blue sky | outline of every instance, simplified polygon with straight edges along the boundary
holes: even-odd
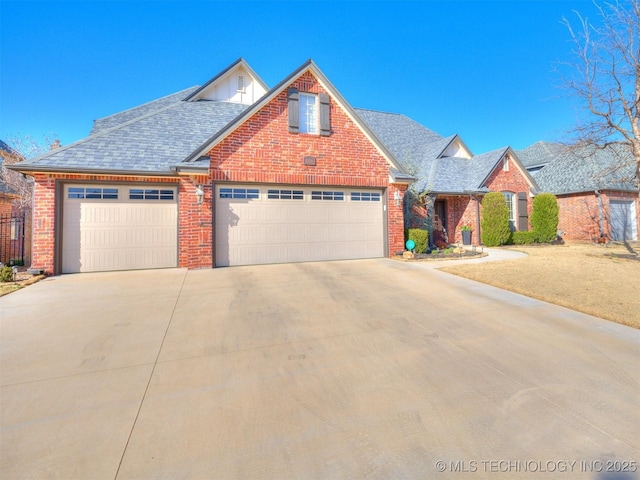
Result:
[[[595,9],[590,0],[412,1],[355,1],[351,2],[313,1],[204,2],[196,1],[70,1],[0,1],[0,138],[28,135],[38,138],[55,133],[64,146],[88,135],[94,120],[206,81],[242,56],[271,88],[311,57],[352,106],[405,114],[444,136],[458,133],[475,154],[509,145],[518,150],[540,140],[562,140],[576,121],[575,100],[567,96],[554,65],[570,58],[571,46],[566,28],[560,22],[563,16],[575,19],[574,9],[596,21]]]

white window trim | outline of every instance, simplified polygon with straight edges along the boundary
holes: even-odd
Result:
[[[319,118],[320,113],[319,110],[319,99],[317,94],[306,92],[299,92],[299,133],[304,134],[319,135],[320,131]],[[313,124],[312,126],[308,120],[309,116],[307,108],[308,104],[302,99],[307,98],[312,98],[314,99],[312,116]],[[306,110],[302,110],[304,106]]]
[[[516,225],[517,217],[516,219],[517,213],[517,195],[513,192],[506,191],[502,192],[505,197],[505,200],[509,209],[509,218],[511,229],[515,231],[517,224]]]

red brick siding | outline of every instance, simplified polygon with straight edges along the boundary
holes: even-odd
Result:
[[[194,177],[193,182],[185,180],[180,182],[179,195],[179,266],[190,269],[201,268],[211,268],[213,264],[212,213],[212,198],[211,184],[206,176]],[[203,204],[198,204],[195,192],[198,184],[201,184],[205,193]]]
[[[292,134],[288,132],[288,113],[287,88],[251,117],[248,121],[210,151],[212,179],[239,182],[385,187],[388,183],[389,169],[385,159],[333,99],[331,105],[331,135],[327,137],[304,134]],[[311,74],[307,73],[290,85],[303,92],[327,93]],[[303,156],[315,156],[318,162],[315,166],[303,166]]]
[[[43,270],[48,274],[54,274],[54,250],[55,246],[54,237],[55,215],[55,179],[47,176],[36,174],[34,178],[33,232],[32,239],[32,267]]]
[[[9,197],[4,195],[0,195],[0,215],[11,215],[12,211],[12,199]]]
[[[468,195],[461,196],[447,195],[439,195],[437,199],[446,201],[447,223],[447,241],[450,243],[462,243],[462,235],[459,227],[465,225],[469,225],[473,228],[472,235],[472,243],[477,244],[479,243],[477,236],[476,203],[474,199]]]
[[[394,184],[390,184],[387,192],[388,214],[388,255],[392,256],[399,252],[404,252],[404,218],[403,199],[408,185]],[[400,192],[400,199],[395,199],[395,192]]]
[[[600,234],[600,213],[598,199],[595,192],[585,193],[558,196],[559,212],[559,224],[558,228],[564,232],[563,239],[568,240],[575,240],[596,241]],[[629,192],[601,191],[602,203],[602,219],[603,232],[607,237],[611,238],[609,207],[610,200],[631,199],[636,201],[636,217],[640,211],[640,205],[637,194]],[[637,228],[640,233],[640,226],[636,218]]]

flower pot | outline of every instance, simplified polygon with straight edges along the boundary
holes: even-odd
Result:
[[[463,245],[471,245],[471,239],[472,231],[470,230],[464,230],[461,232],[462,234]]]

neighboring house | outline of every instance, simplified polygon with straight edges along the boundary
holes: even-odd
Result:
[[[31,215],[31,182],[18,173],[6,168],[23,160],[22,155],[0,139],[0,262],[6,264],[14,262],[19,263],[28,263],[30,259]]]
[[[19,193],[9,180],[8,176],[13,174],[12,172],[8,172],[5,166],[16,163],[22,160],[20,154],[13,149],[7,144],[4,141],[0,140],[0,215],[10,215],[15,211],[14,206],[16,202],[20,197]],[[13,173],[14,177],[20,175]]]
[[[310,59],[270,90],[242,58],[202,86],[194,87],[95,122],[89,137],[9,168],[31,175],[35,180],[33,258],[32,267],[52,274],[145,268],[178,267],[194,268],[316,260],[386,257],[404,249],[403,199],[407,186],[413,179],[402,166],[396,153],[343,97]]]
[[[409,223],[416,227],[427,227],[432,233],[432,244],[462,242],[460,227],[467,225],[473,229],[472,243],[479,244],[481,236],[481,202],[484,195],[491,191],[501,191],[505,196],[509,207],[512,230],[528,230],[533,196],[537,189],[536,183],[520,162],[514,151],[508,147],[474,156],[458,135],[443,137],[403,115],[377,112],[366,110],[357,110],[360,115],[416,179],[410,190],[414,194],[406,211]]]
[[[591,146],[571,147],[556,143],[538,142],[517,153],[522,162],[531,171],[541,191],[549,192],[557,195],[559,207],[559,229],[564,232],[564,238],[572,240],[583,240],[596,241],[600,238],[619,241],[630,240],[638,240],[640,206],[635,178],[635,166],[630,152],[620,146],[611,146],[604,149]]]

